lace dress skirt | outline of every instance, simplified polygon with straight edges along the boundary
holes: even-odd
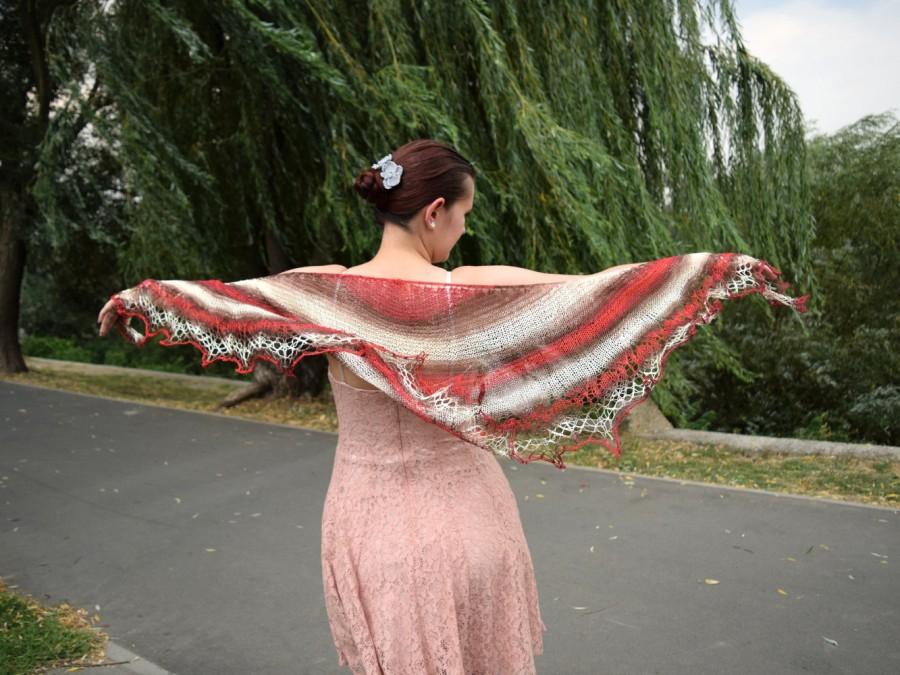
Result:
[[[543,653],[542,634],[546,629],[540,614],[534,571],[514,494],[495,456],[421,419],[381,391],[357,388],[334,378],[329,374],[341,429],[322,519],[322,569],[326,609],[339,663],[359,675],[523,675],[535,673],[534,656]]]

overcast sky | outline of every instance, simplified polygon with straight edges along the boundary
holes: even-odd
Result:
[[[892,108],[900,118],[900,0],[734,0],[745,44],[749,51],[771,67],[797,93],[807,124],[814,124],[817,131],[831,133],[867,114],[884,112]]]

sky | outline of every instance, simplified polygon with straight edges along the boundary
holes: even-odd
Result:
[[[885,112],[892,108],[900,118],[900,0],[733,0],[746,48],[775,71],[797,95],[807,123],[817,132],[832,133],[868,114]]]

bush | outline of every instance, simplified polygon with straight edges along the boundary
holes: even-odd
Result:
[[[127,342],[116,334],[80,340],[68,337],[28,335],[22,341],[23,354],[31,356],[78,362],[103,364],[168,372],[215,376],[243,380],[249,380],[253,376],[236,373],[234,364],[216,361],[205,368],[201,365],[201,352],[193,346],[181,345],[165,347],[159,344],[160,336],[155,337],[141,348]]]
[[[93,355],[91,351],[77,344],[73,339],[69,338],[50,336],[27,336],[22,342],[23,353],[28,356],[48,358],[89,363],[93,361]]]
[[[731,432],[851,442],[865,442],[900,445],[900,390],[896,383],[896,373],[900,371],[900,331],[883,326],[859,325],[848,336],[821,314],[802,315],[806,331],[788,311],[771,322],[764,314],[766,309],[754,296],[730,304],[716,320],[723,335],[750,372],[750,381],[743,381],[726,369],[716,367],[701,354],[685,349],[681,364],[696,387],[696,402],[692,402],[692,414],[684,426]],[[875,322],[890,321],[890,317],[877,316],[870,319]]]
[[[848,418],[864,437],[871,439],[875,442],[896,445],[900,432],[900,387],[889,383],[858,395],[847,410]]]

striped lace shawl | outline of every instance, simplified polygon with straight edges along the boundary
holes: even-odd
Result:
[[[697,325],[713,321],[727,300],[758,292],[772,305],[784,305],[805,313],[807,296],[795,298],[783,294],[789,285],[768,262],[741,254],[704,252],[669,257],[555,282],[521,285],[480,285],[426,282],[335,273],[293,271],[233,282],[148,279],[112,296],[121,319],[116,330],[138,347],[162,332],[161,346],[192,344],[202,352],[202,365],[229,360],[239,373],[250,373],[259,360],[268,361],[287,374],[303,356],[332,352],[346,367],[424,419],[477,446],[524,463],[542,459],[564,469],[563,454],[590,443],[600,443],[616,456],[621,454],[618,426],[629,410],[646,398],[660,380],[668,354],[694,337]],[[130,325],[130,317],[139,317],[145,326],[143,334]]]

